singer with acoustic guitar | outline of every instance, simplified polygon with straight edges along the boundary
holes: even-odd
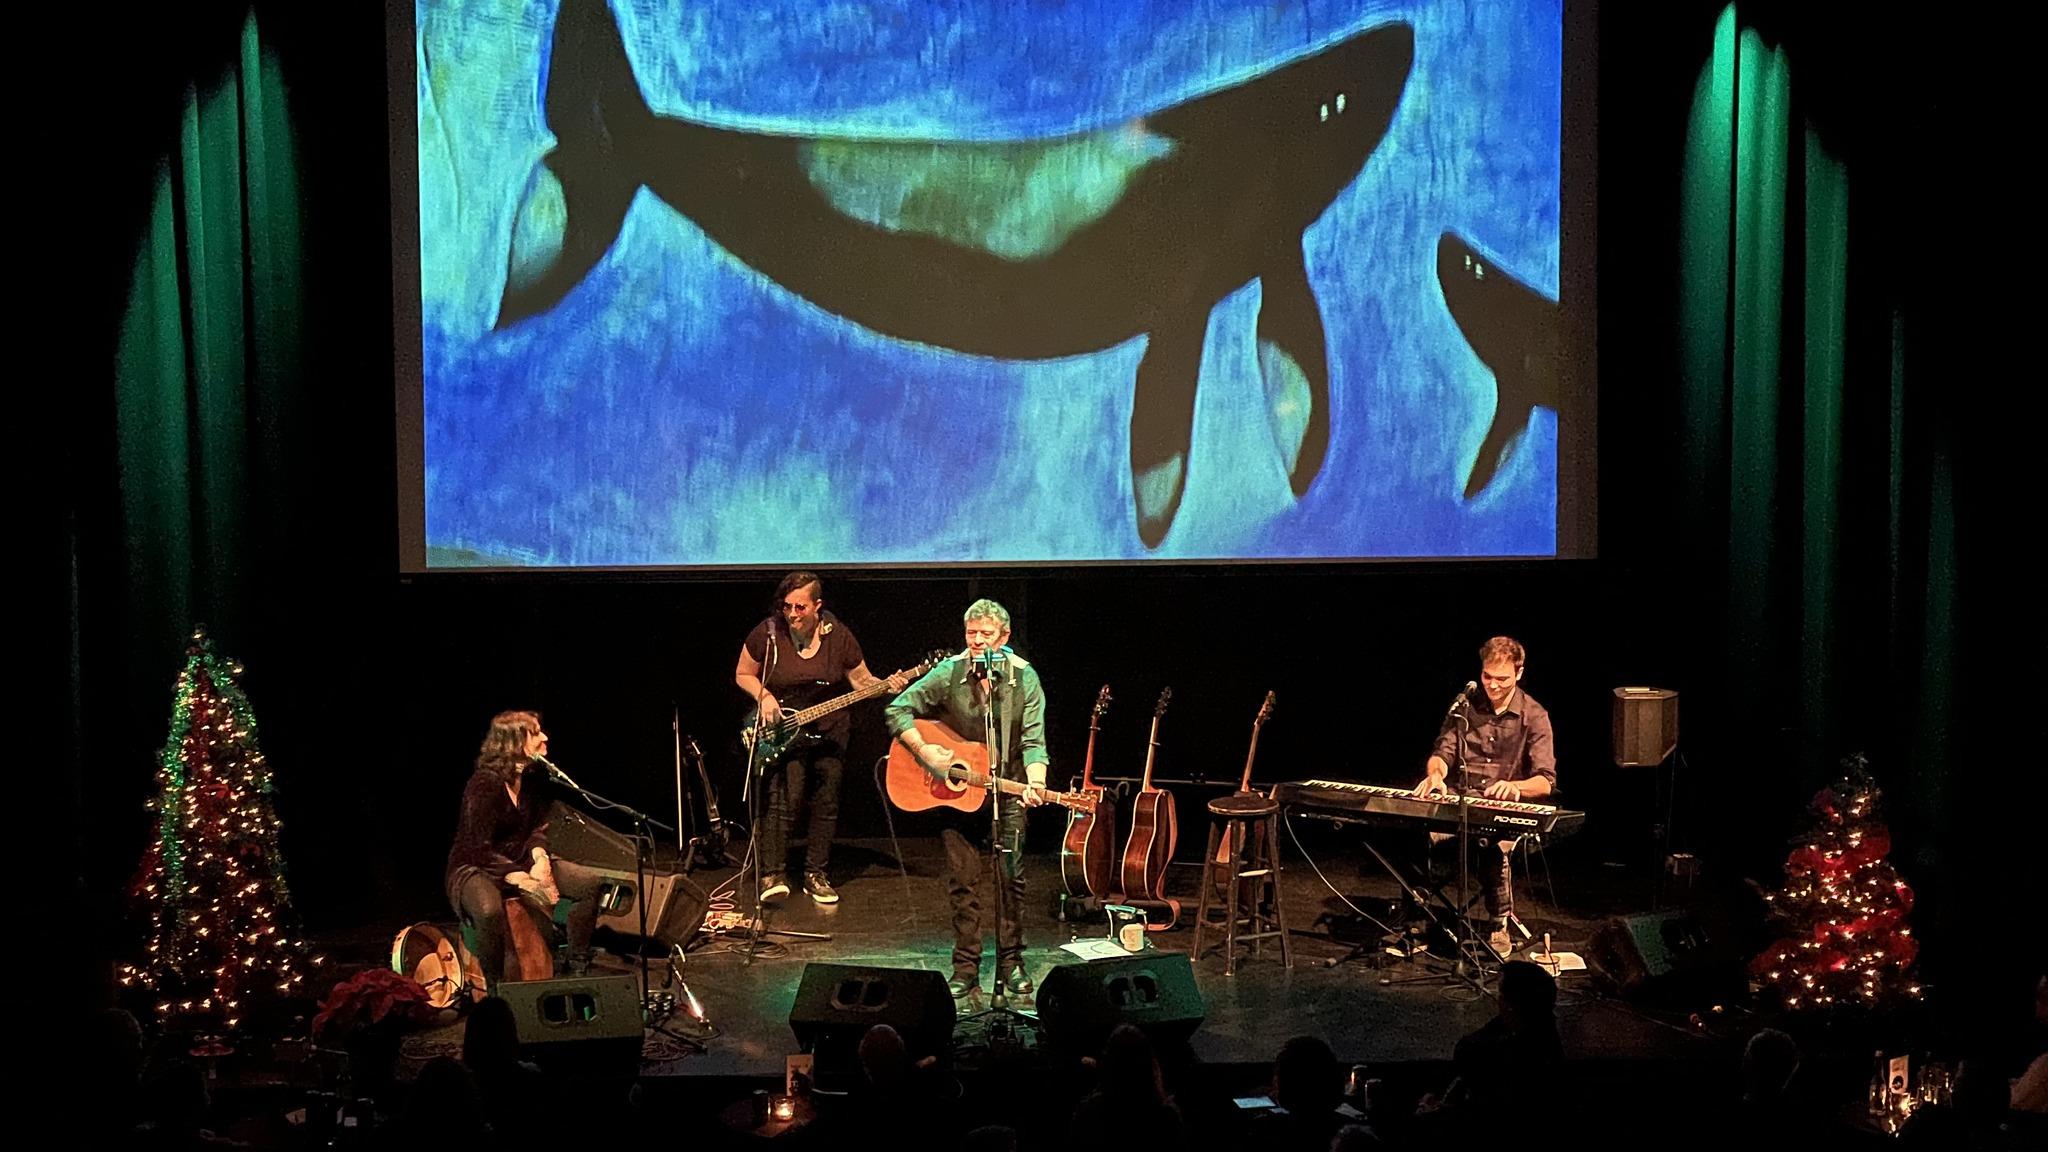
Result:
[[[597,910],[598,875],[588,868],[551,855],[546,834],[552,788],[546,765],[548,738],[535,711],[504,711],[493,717],[463,794],[459,820],[444,879],[450,903],[460,919],[490,989],[494,994],[504,978],[508,924],[506,901],[526,899],[542,921],[551,918],[559,901],[569,900],[566,923],[571,974],[579,974],[588,967]]]
[[[926,736],[940,730],[919,720],[941,724],[961,741],[987,745],[991,751],[989,776],[1003,786],[988,790],[989,801],[998,805],[998,831],[1004,875],[999,879],[996,982],[1007,995],[1030,996],[1035,987],[1023,964],[1024,944],[1021,917],[1025,888],[1023,842],[1026,809],[1045,803],[1048,760],[1044,737],[1045,702],[1037,670],[1009,648],[1011,615],[997,602],[983,598],[964,612],[965,651],[938,664],[889,704],[885,711],[891,734],[935,776],[945,776],[962,758],[960,749]],[[949,990],[957,1001],[977,995],[986,913],[985,893],[996,895],[985,874],[984,863],[992,822],[988,812],[958,813],[949,808],[942,832],[955,937]],[[985,732],[984,707],[994,718],[995,733]]]
[[[777,732],[786,713],[820,703],[844,682],[858,692],[880,684],[900,692],[908,677],[877,678],[867,667],[860,644],[849,627],[824,608],[822,579],[814,573],[804,571],[789,573],[778,585],[775,613],[761,621],[746,637],[735,668],[734,683],[755,702],[755,722],[748,735],[773,736],[773,740],[748,739],[749,771],[762,773],[767,791],[765,816],[758,832],[763,901],[788,897],[788,846],[795,815],[810,785],[810,810],[802,887],[820,905],[836,904],[840,898],[828,877],[831,850],[836,834],[844,751],[850,729],[849,713],[838,710],[815,721],[803,732]]]

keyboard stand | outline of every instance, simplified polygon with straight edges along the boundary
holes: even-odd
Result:
[[[1361,841],[1390,877],[1394,878],[1412,903],[1421,909],[1431,922],[1461,949],[1456,961],[1430,956],[1451,966],[1449,971],[1420,973],[1401,977],[1381,975],[1381,986],[1442,982],[1459,982],[1470,988],[1476,999],[1486,995],[1483,979],[1487,962],[1496,967],[1504,961],[1486,940],[1471,932],[1459,930],[1463,915],[1438,888],[1425,889],[1417,885],[1404,870],[1395,865],[1368,838]],[[1356,945],[1347,955],[1326,962],[1326,967],[1334,967],[1372,952],[1377,956],[1380,945]],[[1335,817],[1329,818],[1338,823],[1366,823]],[[1416,957],[1411,953],[1406,962],[1413,964]]]

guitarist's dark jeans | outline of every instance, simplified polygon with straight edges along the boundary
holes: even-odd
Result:
[[[781,769],[768,774],[768,811],[761,837],[763,874],[780,874],[788,865],[788,843],[796,809],[803,803],[808,782],[811,787],[805,873],[826,874],[837,825],[843,764],[838,755],[793,756]]]
[[[995,891],[988,886],[988,844],[991,823],[986,808],[968,817],[955,817],[940,833],[947,857],[947,879],[955,936],[952,960],[955,977],[977,981],[987,919],[994,911]],[[1002,922],[996,925],[998,977],[1020,964],[1024,948],[1021,918],[1025,893],[1023,843],[1026,809],[1022,803],[1011,800],[1003,805],[1001,834],[1009,850],[1001,859],[1006,873]]]

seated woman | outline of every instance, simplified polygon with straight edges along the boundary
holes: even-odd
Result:
[[[586,970],[596,915],[597,874],[574,862],[551,857],[547,847],[548,777],[538,758],[545,756],[549,741],[536,712],[506,710],[493,718],[464,791],[458,826],[445,877],[447,894],[493,993],[504,978],[507,931],[506,900],[524,898],[550,913],[566,898],[570,971]]]

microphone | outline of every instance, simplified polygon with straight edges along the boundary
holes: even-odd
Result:
[[[534,762],[541,764],[549,774],[550,778],[562,783],[575,790],[582,791],[581,786],[545,756],[537,755],[533,757]]]
[[[1456,714],[1459,708],[1467,704],[1471,694],[1477,687],[1476,682],[1468,680],[1458,692],[1446,712],[1446,718]]]
[[[997,679],[998,666],[1006,662],[1006,656],[998,649],[989,648],[970,654],[970,675],[976,679],[991,681]]]

